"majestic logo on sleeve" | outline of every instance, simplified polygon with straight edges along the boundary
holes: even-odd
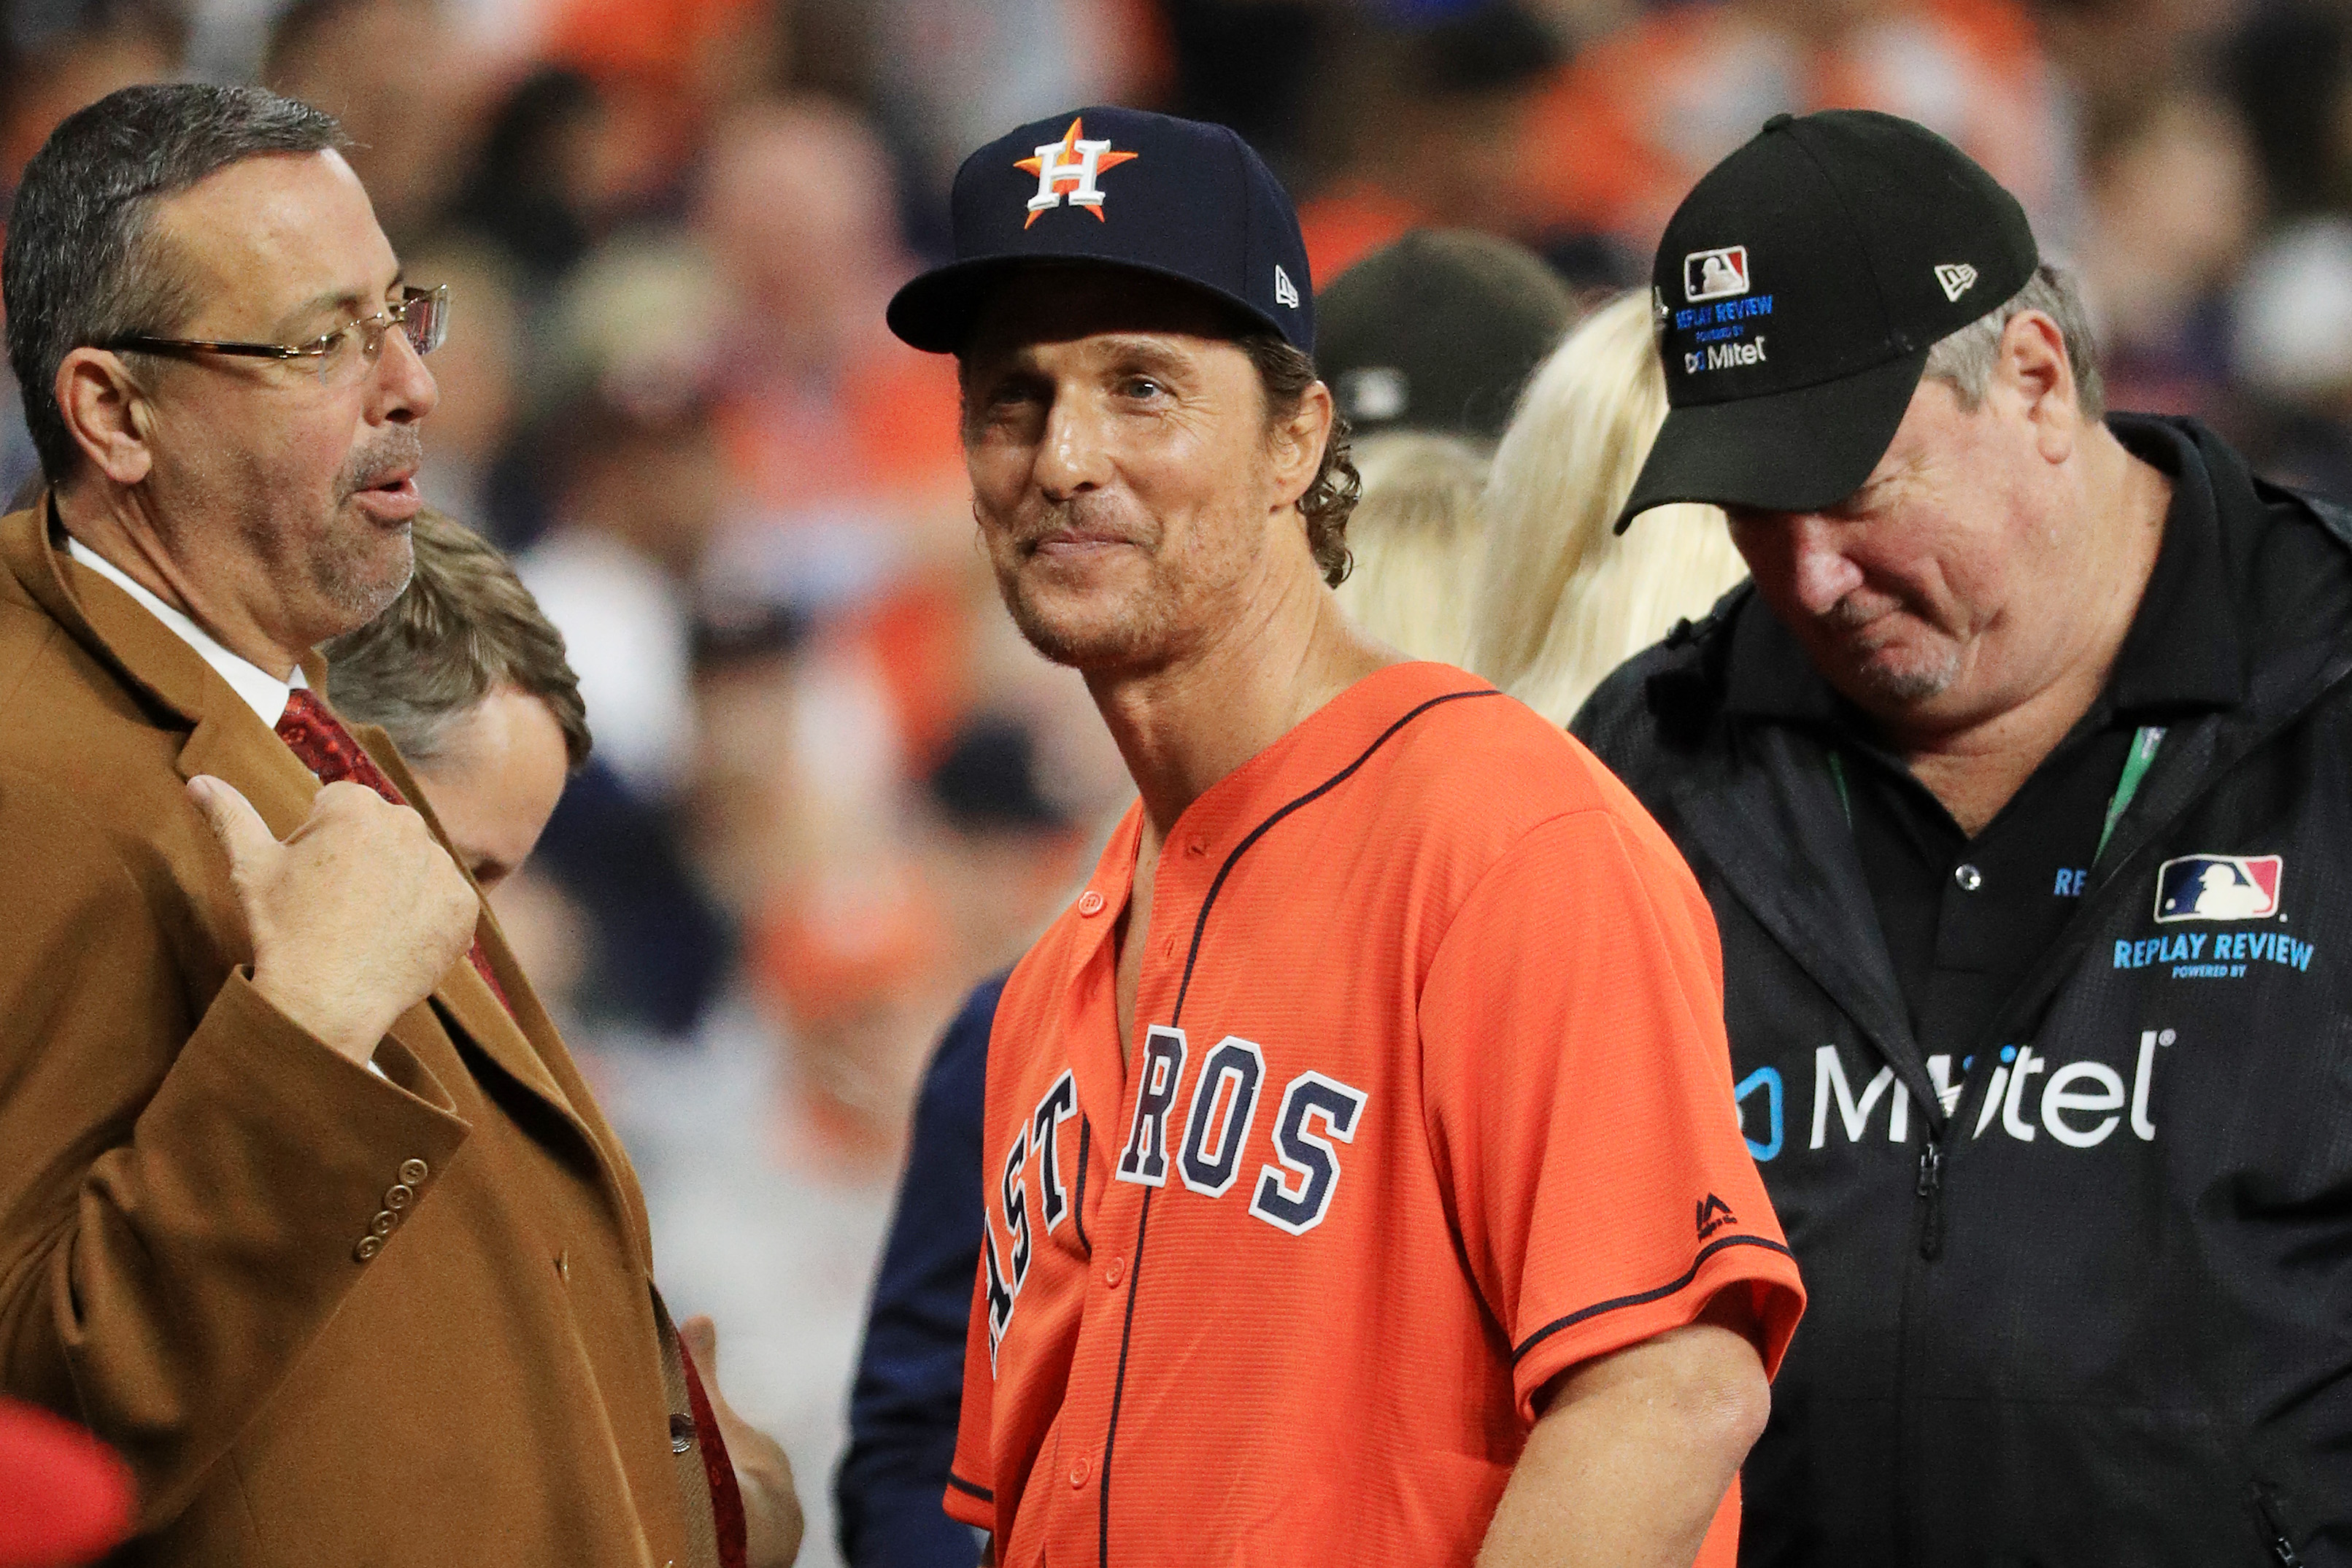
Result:
[[[1742,245],[1687,254],[1684,260],[1684,278],[1686,301],[1695,303],[1747,294],[1750,287],[1748,253]]]
[[[2168,860],[2159,867],[2154,916],[2158,923],[2188,921],[2231,921],[2270,917],[2279,910],[2283,856],[2191,855]]]
[[[1014,167],[1039,177],[1038,192],[1028,200],[1024,228],[1034,224],[1042,213],[1067,202],[1072,207],[1089,211],[1098,222],[1105,221],[1104,194],[1096,183],[1103,172],[1141,155],[1132,151],[1114,151],[1108,140],[1083,140],[1082,120],[1075,118],[1060,141],[1037,147],[1034,156],[1016,161]]]

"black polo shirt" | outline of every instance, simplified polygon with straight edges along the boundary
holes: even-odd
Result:
[[[2105,692],[1991,821],[1971,840],[1904,762],[1878,740],[1874,724],[1814,672],[1801,646],[1771,613],[1746,613],[1735,627],[1726,710],[1738,716],[1811,728],[1831,748],[1866,882],[1922,1053],[1969,1051],[2036,959],[2053,944],[2079,898],[2137,732],[2193,714],[2237,706],[2244,695],[2244,664],[2210,485],[2178,482],[2195,456],[2183,435],[2159,423],[2119,415],[2110,426],[2127,449],[2176,480],[2157,562]]]

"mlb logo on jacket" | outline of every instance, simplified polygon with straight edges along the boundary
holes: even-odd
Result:
[[[2229,921],[2270,917],[2279,909],[2283,856],[2190,855],[2165,861],[2159,868],[2154,918],[2160,923],[2193,920]]]

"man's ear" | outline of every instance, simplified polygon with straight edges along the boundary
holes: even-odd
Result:
[[[1277,423],[1270,434],[1277,486],[1285,506],[1294,505],[1307,492],[1320,468],[1326,445],[1332,434],[1336,413],[1331,392],[1319,379],[1307,386],[1292,415]]]
[[[60,363],[55,382],[56,396],[67,428],[84,455],[112,483],[128,486],[143,481],[152,465],[153,412],[145,392],[117,353],[81,346],[69,351]]]
[[[2063,462],[2073,454],[2083,423],[2074,372],[2067,355],[2061,329],[2053,318],[2039,310],[2027,309],[2011,318],[2002,331],[1997,376],[2019,400],[2035,428],[2037,450],[2046,462]]]

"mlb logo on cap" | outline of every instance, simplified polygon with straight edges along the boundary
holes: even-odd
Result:
[[[2193,855],[2167,860],[2159,866],[2155,917],[2159,924],[2192,920],[2230,921],[2269,917],[2278,911],[2284,857],[2275,854],[2261,856]]]
[[[1685,257],[1684,271],[1685,298],[1693,303],[1747,294],[1750,288],[1748,253],[1744,245],[1695,252]]]

